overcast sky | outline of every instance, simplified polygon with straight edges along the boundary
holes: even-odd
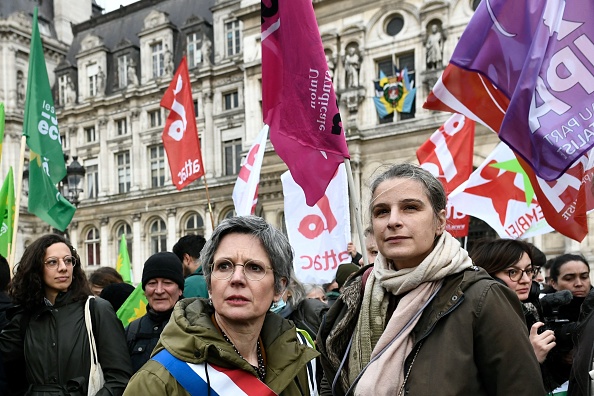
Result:
[[[97,3],[105,9],[104,12],[105,13],[112,11],[120,7],[120,5],[127,5],[135,2],[139,0],[96,0]]]

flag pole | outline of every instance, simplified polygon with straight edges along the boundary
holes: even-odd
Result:
[[[346,169],[349,188],[350,194],[349,193],[353,208],[354,208],[355,220],[357,228],[359,240],[361,247],[361,252],[364,262],[364,266],[369,264],[362,225],[362,221],[359,203],[352,173],[352,167],[351,169],[350,159],[344,158],[345,169]],[[344,129],[346,134],[346,129],[342,128]]]
[[[203,178],[204,176],[205,191],[207,199],[208,205],[208,209],[210,216],[212,228],[214,231],[215,225],[214,218],[212,208],[210,197],[208,189],[207,178],[206,179],[206,174],[205,172]]]
[[[11,277],[12,279],[13,270],[15,263],[16,247],[16,243],[18,231],[18,225],[20,210],[20,205],[22,192],[24,160],[26,145],[26,137],[24,134],[21,139],[21,145],[19,161],[19,171],[17,177],[17,188],[15,200],[16,205],[15,211],[13,229],[13,234],[11,246],[8,248],[10,249],[9,260],[8,258],[9,264]]]

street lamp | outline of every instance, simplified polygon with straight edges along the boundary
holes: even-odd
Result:
[[[65,188],[66,187],[68,192],[68,196],[65,196],[72,204],[76,206],[80,203],[79,198],[79,194],[83,191],[82,184],[83,179],[86,172],[85,168],[77,161],[78,157],[73,155],[72,162],[66,167],[67,173],[65,178],[66,182]]]

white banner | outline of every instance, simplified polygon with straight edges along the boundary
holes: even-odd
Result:
[[[232,195],[236,214],[242,216],[254,214],[257,201],[259,180],[268,134],[268,127],[266,124],[259,134],[250,149],[245,159],[238,176]]]
[[[350,261],[351,257],[347,251],[347,245],[351,238],[350,233],[350,218],[347,180],[345,167],[342,163],[327,188],[324,196],[312,207],[307,206],[304,193],[300,186],[295,183],[289,171],[285,172],[281,177],[283,188],[286,226],[289,239],[295,251],[294,269],[297,277],[301,282],[318,284],[329,283],[334,279],[337,267],[340,263]]]

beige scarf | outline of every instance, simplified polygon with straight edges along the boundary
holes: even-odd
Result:
[[[353,382],[369,361],[391,342],[394,338],[424,305],[446,276],[460,272],[473,265],[466,251],[462,249],[459,242],[445,231],[438,240],[434,249],[418,266],[397,271],[391,268],[381,254],[376,257],[373,274],[366,283],[360,314],[354,334],[353,342],[349,355],[348,373],[349,383]],[[420,316],[419,315],[395,342],[391,344],[381,356],[367,367],[356,387],[355,395],[384,394],[397,394],[404,380],[403,365],[406,357],[411,352],[414,342],[409,336]],[[408,292],[398,304],[395,311],[385,326],[389,294],[400,295]]]

